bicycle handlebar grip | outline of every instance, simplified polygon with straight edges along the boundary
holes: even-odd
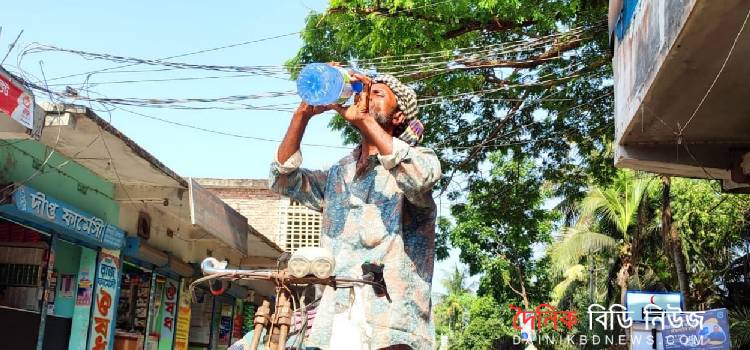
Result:
[[[201,264],[201,269],[204,274],[213,273],[217,271],[214,271],[218,269],[222,269],[227,265],[222,266],[221,262],[215,258],[211,257],[206,257]]]

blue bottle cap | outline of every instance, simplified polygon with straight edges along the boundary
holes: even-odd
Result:
[[[355,81],[351,83],[353,92],[356,93],[360,93],[363,91],[364,87],[363,83],[360,81]]]

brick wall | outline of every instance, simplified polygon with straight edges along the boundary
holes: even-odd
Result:
[[[259,232],[271,240],[275,242],[277,233],[279,229],[280,217],[279,207],[283,200],[281,196],[270,191],[266,180],[240,180],[218,179],[197,179],[200,185],[215,193],[233,208],[248,219],[249,224]]]
[[[290,205],[289,199],[273,192],[269,189],[267,180],[233,179],[196,179],[200,185],[216,194],[229,205],[247,218],[250,225],[282,248],[287,248],[285,239],[280,239],[279,235],[281,230],[286,230],[286,224],[283,228],[281,224],[289,221],[287,217],[282,218],[282,215],[286,215]]]

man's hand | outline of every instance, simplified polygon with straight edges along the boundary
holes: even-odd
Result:
[[[294,114],[305,119],[309,119],[316,115],[321,114],[327,111],[335,109],[336,105],[313,106],[308,104],[304,102],[301,102]]]
[[[355,124],[371,117],[369,114],[369,94],[372,83],[371,79],[368,77],[350,70],[352,81],[359,81],[363,83],[363,91],[355,96],[353,104],[349,106],[335,105],[333,108],[349,122]]]
[[[366,109],[362,108],[359,104],[356,103],[349,106],[337,105],[334,108],[345,120],[353,124],[369,118],[371,117]]]

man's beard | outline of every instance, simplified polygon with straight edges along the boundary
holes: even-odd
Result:
[[[371,111],[371,114],[379,125],[384,129],[388,129],[390,125],[390,116],[386,115],[377,109],[376,111]]]

